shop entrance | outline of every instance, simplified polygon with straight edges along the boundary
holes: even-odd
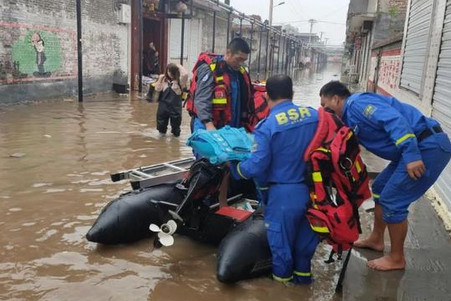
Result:
[[[168,45],[167,38],[167,21],[163,12],[157,11],[151,12],[144,9],[140,11],[135,3],[139,1],[133,1],[132,8],[132,42],[131,65],[131,90],[139,90],[139,79],[143,76],[150,76],[153,74],[160,74],[166,65],[167,63],[167,49]],[[142,37],[140,31],[139,12],[142,11]]]

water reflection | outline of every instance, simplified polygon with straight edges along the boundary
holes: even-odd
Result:
[[[329,64],[327,67],[319,72],[315,72],[311,69],[307,68],[300,70],[296,70],[293,76],[294,86],[294,103],[299,105],[310,106],[314,108],[319,107],[320,103],[319,91],[322,86],[332,80],[339,80],[339,76],[340,72],[341,64]]]

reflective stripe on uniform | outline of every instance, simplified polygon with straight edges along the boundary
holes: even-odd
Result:
[[[395,145],[399,145],[400,144],[406,140],[410,138],[415,138],[416,136],[414,134],[410,133],[411,134],[407,134],[397,140],[396,139]]]
[[[312,175],[313,181],[316,182],[321,182],[323,181],[322,177],[321,172],[313,172]]]
[[[327,153],[332,152],[330,150],[325,148],[320,147],[315,150],[317,150],[325,152],[329,152]]]
[[[320,233],[330,233],[329,229],[327,227],[315,226],[310,224],[311,227],[313,231]]]
[[[294,271],[294,273],[296,276],[307,277],[311,277],[312,275],[312,273],[310,272],[304,272]]]
[[[213,98],[212,101],[213,104],[227,104],[227,99],[225,98]]]
[[[273,279],[275,280],[283,283],[288,282],[292,280],[293,280],[293,276],[288,277],[284,278],[276,276],[277,275],[272,274]]]
[[[380,198],[380,195],[378,194],[373,193],[373,195],[372,193],[373,198]]]
[[[216,78],[216,82],[218,82],[223,81],[224,77],[222,76],[217,76]]]
[[[209,65],[211,70],[214,71],[216,67],[216,65],[217,64],[213,63]]]
[[[355,164],[357,172],[360,173],[361,171],[362,170],[360,165],[358,161],[356,161]]]
[[[237,167],[237,171],[238,173],[242,178],[247,180],[248,178],[243,175],[240,169],[240,163],[242,162],[238,163]]]

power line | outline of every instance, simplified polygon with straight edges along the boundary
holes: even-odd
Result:
[[[305,18],[300,12],[299,14],[298,8],[294,5],[292,1],[288,1],[288,0],[283,3],[290,5],[289,6],[290,10],[291,8],[290,16],[293,12],[296,16],[296,17]],[[272,23],[277,24],[284,24],[286,23],[274,22]]]
[[[301,14],[299,12],[297,9],[296,5],[295,5],[290,1],[289,3],[292,8],[293,8],[295,13],[302,18],[303,18],[305,17]]]
[[[311,21],[307,20],[301,20],[297,21],[288,21],[284,22],[276,23],[275,24],[283,25],[293,23],[308,23]],[[317,20],[315,19],[317,22],[330,24],[341,25],[347,25],[344,23],[340,23],[327,21]]]
[[[332,14],[337,12],[343,9],[344,8],[349,7],[349,3],[347,3],[347,4],[339,8],[334,10],[329,13],[326,13],[328,14],[322,16],[321,18],[325,18],[331,15]]]

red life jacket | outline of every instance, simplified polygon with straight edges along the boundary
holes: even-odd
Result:
[[[268,103],[264,95],[266,92],[266,83],[258,82],[253,82],[253,86],[254,92],[253,96],[254,100],[254,114],[250,115],[250,125],[252,129],[253,130],[256,124],[261,120],[267,117],[268,116],[270,111]]]
[[[222,127],[230,122],[232,118],[231,97],[231,84],[229,75],[226,71],[227,66],[225,61],[218,58],[221,57],[217,54],[206,52],[202,52],[199,56],[197,61],[192,70],[193,74],[188,97],[185,104],[187,109],[191,116],[196,116],[197,112],[194,103],[194,99],[197,86],[197,68],[204,63],[209,65],[212,71],[215,85],[213,93],[212,104],[212,121],[216,128]],[[252,96],[252,88],[249,75],[243,66],[239,69],[243,77],[246,88],[245,95],[244,97],[241,95],[241,100],[245,97],[245,103],[241,105],[241,120],[240,125],[245,127],[249,131],[253,128],[250,123],[250,118],[254,113],[254,108]]]
[[[304,155],[304,159],[307,163],[307,176],[309,180],[311,204],[306,214],[312,229],[328,242],[333,247],[333,251],[341,256],[341,252],[350,249],[361,233],[360,222],[358,211],[360,205],[371,196],[368,173],[360,155],[360,149],[357,138],[352,130],[343,124],[339,117],[321,107],[318,111],[319,118],[318,127],[312,140]],[[333,253],[331,253],[331,261]]]

